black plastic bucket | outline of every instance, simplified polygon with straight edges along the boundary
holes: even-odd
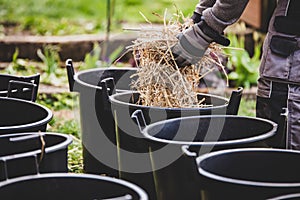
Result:
[[[242,91],[242,87],[238,90],[233,92],[234,97],[229,100],[226,98],[208,94],[198,94],[198,99],[206,99],[203,103],[212,106],[200,108],[170,108],[146,106],[136,104],[139,97],[139,93],[135,91],[130,91],[111,95],[110,98],[112,108],[116,116],[115,119],[117,125],[116,128],[118,150],[119,168],[120,174],[122,179],[128,180],[136,183],[145,189],[149,195],[150,198],[155,199],[155,185],[152,173],[151,159],[149,156],[149,146],[140,132],[139,128],[135,121],[131,116],[135,111],[140,110],[143,114],[146,124],[154,123],[158,121],[179,117],[201,115],[226,114],[228,107],[237,113]],[[236,103],[230,103],[231,100]],[[230,108],[235,107],[235,110]]]
[[[33,133],[20,133],[4,135],[0,135],[0,181],[10,178],[32,174],[36,174],[38,172],[44,173],[49,172],[68,172],[67,163],[67,157],[68,145],[73,141],[70,135],[55,133],[46,132]]]
[[[256,199],[258,200],[272,198],[275,196],[299,192],[300,186],[300,175],[299,171],[300,167],[300,152],[291,150],[255,148],[245,148],[243,149],[236,149],[224,150],[206,154],[197,158],[198,167],[199,167],[200,178],[204,186],[203,194],[204,198],[209,200],[222,199],[242,199],[251,200]]]
[[[130,85],[132,80],[131,76],[136,73],[136,68],[98,68],[79,72],[75,74],[71,59],[66,62],[68,72],[69,86],[71,91],[79,92],[80,96],[79,103],[83,150],[83,155],[84,171],[88,173],[100,174],[104,174],[115,177],[118,177],[118,168],[115,133],[115,127],[113,115],[108,97],[108,96],[114,92],[121,92],[126,90],[130,90]]]
[[[157,196],[159,200],[170,199],[188,199],[192,200],[201,199],[200,186],[201,184],[198,177],[198,172],[196,162],[196,156],[222,149],[229,149],[243,147],[266,147],[265,140],[274,135],[276,130],[277,125],[270,121],[257,118],[228,115],[207,115],[205,116],[196,116],[171,119],[158,122],[149,125],[141,129],[144,136],[148,140],[148,144],[151,148],[152,163],[156,186]],[[143,125],[143,122],[138,123]]]
[[[198,94],[198,99],[205,99],[203,103],[205,105],[212,105],[208,106],[193,108],[170,108],[162,107],[146,106],[140,105],[136,103],[139,98],[139,93],[136,91],[130,91],[114,94],[109,97],[113,111],[118,124],[118,129],[120,140],[125,142],[120,143],[122,149],[128,150],[134,152],[140,152],[136,146],[131,144],[137,144],[141,141],[138,139],[143,138],[137,125],[135,119],[132,119],[132,115],[135,111],[139,110],[142,114],[146,124],[148,124],[163,120],[181,117],[189,116],[212,115],[224,114],[228,114],[228,107],[233,108],[231,107],[236,107],[234,115],[236,115],[238,110],[239,105],[239,101],[235,101],[235,99],[241,99],[242,88],[237,91],[234,91],[234,95],[239,94],[234,98],[230,98],[230,100],[226,98],[214,95],[208,94]],[[231,100],[238,103],[231,105]],[[147,146],[145,152],[149,151]]]
[[[39,86],[40,74],[36,74],[28,76],[16,76],[8,74],[0,74],[0,96],[3,97],[10,97],[22,99],[26,100],[35,101],[37,97],[38,88]]]
[[[139,187],[131,183],[114,178],[96,175],[80,174],[54,173],[48,173],[50,174],[45,174],[20,177],[8,180],[0,183],[0,193],[1,199],[6,199],[15,200],[20,199],[41,200],[39,199],[48,200],[61,200],[65,199],[72,200],[147,200],[147,194]]]
[[[0,112],[1,110],[0,119],[0,135],[5,134],[23,132],[31,132],[46,131],[47,126],[48,122],[52,119],[53,114],[49,109],[43,106],[33,102],[14,98],[0,97]]]

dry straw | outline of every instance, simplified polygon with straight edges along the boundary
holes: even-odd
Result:
[[[178,40],[177,37],[182,31],[193,25],[192,21],[184,17],[182,13],[174,14],[171,19],[167,20],[167,10],[162,18],[164,22],[163,26],[152,25],[150,21],[141,13],[142,15],[149,24],[134,30],[138,30],[138,35],[137,40],[133,41],[133,45],[126,47],[130,50],[132,50],[138,69],[136,74],[137,78],[132,84],[132,88],[137,90],[140,94],[139,101],[137,103],[148,106],[171,107],[171,108],[178,107],[184,108],[191,107],[195,107],[212,106],[210,105],[204,105],[204,99],[197,100],[197,91],[200,79],[201,79],[209,73],[215,70],[225,70],[218,57],[221,52],[220,47],[216,44],[211,44],[204,56],[197,64],[180,68],[176,64],[174,57],[171,51],[171,47],[176,44]]]

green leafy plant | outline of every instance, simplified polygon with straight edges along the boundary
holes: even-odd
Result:
[[[83,163],[82,144],[81,140],[76,137],[73,137],[73,141],[71,145],[69,145],[68,152],[68,166],[69,172],[76,173],[83,173]]]
[[[251,58],[249,54],[245,49],[245,39],[243,36],[239,37],[233,34],[228,34],[228,38],[230,39],[232,48],[226,48],[225,51],[229,56],[228,64],[227,67],[232,71],[228,75],[229,80],[233,81],[236,86],[242,86],[249,89],[252,85],[256,85],[259,73],[259,68],[262,42],[256,41],[254,49],[254,54]]]
[[[32,63],[31,63],[24,59],[19,58],[19,51],[17,47],[12,57],[12,61],[9,64],[3,71],[3,73],[13,74],[16,75],[22,75],[26,76],[27,75],[31,75],[37,73],[37,69],[36,66],[33,66]]]
[[[79,124],[76,119],[63,119],[56,117],[54,117],[51,122],[50,124],[51,126],[52,127],[48,128],[49,131],[63,133],[70,134],[79,139],[80,137],[81,139],[80,132],[80,128]]]
[[[94,68],[101,67],[108,67],[112,65],[112,61],[113,63],[120,55],[123,49],[123,46],[120,46],[113,51],[109,56],[108,58],[103,58],[101,61],[101,54],[102,54],[100,45],[98,43],[94,43],[94,45],[93,49],[89,54],[88,52],[85,56],[83,65],[81,66],[80,67],[81,70]]]
[[[20,71],[25,70],[25,66],[21,63],[20,62],[19,58],[18,60],[19,52],[18,48],[16,48],[14,53],[12,57],[12,61],[8,67],[7,69],[8,73],[13,74],[17,71]]]
[[[37,50],[37,54],[42,61],[46,66],[46,70],[45,71],[48,75],[53,74],[54,74],[58,67],[58,63],[60,62],[59,51],[59,47],[54,45],[46,45],[43,47],[43,51],[40,49]]]
[[[99,62],[101,54],[101,49],[98,43],[94,43],[93,50],[91,52],[86,54],[84,59],[84,63],[82,67],[81,65],[81,69],[89,69],[97,67],[101,67],[99,66]]]
[[[47,94],[43,93],[38,96],[37,102],[47,107],[51,108],[55,111],[65,109],[72,109],[74,105],[74,101],[76,97],[76,95],[71,93],[63,93]]]
[[[37,54],[42,61],[43,62],[43,66],[42,70],[43,72],[41,75],[41,82],[52,85],[56,86],[60,86],[64,84],[65,84],[66,80],[65,79],[66,73],[65,75],[65,70],[60,67],[60,58],[59,53],[60,49],[58,46],[54,45],[44,45],[43,50],[39,49],[37,50]]]

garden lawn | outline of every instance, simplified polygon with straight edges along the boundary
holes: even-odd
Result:
[[[100,0],[79,0],[75,1],[55,0],[25,0],[0,0],[0,34],[5,34],[5,28],[8,26],[13,27],[13,31],[10,32],[10,34],[22,32],[26,32],[28,34],[51,35],[65,35],[72,34],[95,33],[105,30],[107,22],[107,2],[109,2],[112,9],[113,16],[112,19],[112,29],[116,31],[121,31],[123,23],[144,23],[145,21],[143,17],[138,13],[141,12],[150,20],[157,23],[160,19],[152,14],[152,11],[163,16],[165,9],[168,9],[170,14],[175,13],[175,9],[174,4],[187,15],[191,15],[198,0],[189,0],[188,4],[185,0]]]

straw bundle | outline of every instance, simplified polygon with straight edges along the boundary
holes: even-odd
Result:
[[[174,57],[170,48],[178,42],[177,35],[192,25],[191,20],[187,19],[181,14],[174,17],[168,21],[166,19],[166,12],[164,13],[164,26],[153,26],[152,24],[140,28],[138,37],[129,48],[133,53],[136,62],[138,67],[137,73],[133,76],[137,76],[137,80],[132,83],[132,88],[137,90],[140,94],[139,104],[148,106],[171,107],[180,107],[184,108],[189,107],[193,107],[210,106],[203,104],[203,100],[198,100],[197,95],[197,90],[200,79],[204,77],[207,74],[223,66],[221,65],[217,55],[221,52],[219,47],[215,44],[212,44],[206,52],[204,57],[196,64],[182,68],[178,68],[175,62]]]

